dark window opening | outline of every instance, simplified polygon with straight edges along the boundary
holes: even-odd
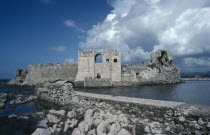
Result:
[[[114,59],[114,62],[117,62],[117,59]]]
[[[100,54],[96,54],[95,57],[95,63],[102,63],[102,55]]]
[[[109,59],[106,59],[106,63],[109,63]]]
[[[140,75],[138,74],[140,73],[136,73],[136,76]]]
[[[99,72],[97,75],[97,78],[101,78],[101,74]]]

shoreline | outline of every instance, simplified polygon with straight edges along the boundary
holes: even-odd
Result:
[[[132,98],[117,96],[116,97],[107,95],[97,94],[91,94],[83,92],[78,92],[72,91],[76,95],[72,95],[70,103],[63,106],[63,108],[55,110],[51,110],[42,116],[47,119],[46,116],[53,115],[59,118],[61,116],[55,115],[63,110],[68,112],[67,116],[75,111],[75,113],[82,108],[84,111],[82,116],[83,118],[79,120],[78,124],[68,132],[73,134],[75,130],[81,133],[85,133],[86,134],[91,131],[98,132],[97,129],[92,129],[91,126],[85,131],[81,127],[81,123],[88,122],[85,114],[90,111],[93,112],[103,112],[103,114],[107,115],[108,119],[113,119],[114,116],[123,115],[128,120],[127,124],[124,128],[132,127],[132,129],[128,130],[131,133],[127,135],[150,134],[170,134],[168,135],[178,134],[182,133],[188,135],[200,133],[201,134],[210,134],[210,128],[208,127],[210,114],[210,106],[194,105],[188,104],[181,102],[176,102],[156,100],[144,99]],[[46,130],[51,132],[52,129],[49,126]],[[95,119],[95,115],[91,115],[91,119]],[[65,109],[71,107],[69,106],[73,106],[71,110]],[[44,102],[48,100],[41,98]],[[64,132],[58,134],[66,134]],[[154,128],[153,124],[157,125]],[[112,126],[108,124],[107,127]]]
[[[111,85],[113,86],[83,86],[79,83],[81,82],[70,82],[73,83],[74,87],[75,88],[108,88],[125,87],[130,87],[147,86],[152,86],[167,85],[171,85],[176,84],[185,83],[185,80],[180,79],[179,81],[173,82],[166,82],[162,81],[156,82],[151,81],[145,82],[123,82],[116,84]],[[9,84],[8,81],[6,82],[0,82],[0,87],[30,87],[34,88],[38,86],[42,85],[47,82],[43,82],[42,84],[33,84],[21,83],[13,84]],[[51,81],[52,83],[57,81]]]
[[[39,98],[34,100],[40,103],[41,106],[44,110],[36,112],[17,115],[11,115],[4,119],[5,122],[10,121],[9,123],[14,126],[13,123],[17,123],[17,121],[29,122],[31,126],[26,128],[31,130],[26,133],[36,133],[40,131],[45,132],[48,134],[64,135],[69,134],[76,135],[76,133],[85,134],[98,133],[96,134],[105,133],[109,133],[113,135],[120,135],[125,131],[126,135],[151,134],[167,134],[171,135],[176,134],[184,134],[188,135],[195,134],[210,134],[210,119],[209,121],[210,113],[210,106],[197,105],[187,104],[183,102],[177,102],[137,98],[119,96],[115,96],[74,91],[71,83],[67,83],[62,81],[57,81],[59,82],[47,83],[43,86],[39,86],[37,96]],[[111,127],[116,127],[113,129],[120,129],[112,132]],[[24,125],[20,127],[25,132],[25,126]],[[0,123],[1,126],[4,123]]]
[[[184,81],[210,81],[210,78],[180,78]]]
[[[210,133],[210,127],[207,126],[210,125],[209,116],[210,118],[210,106],[194,105],[181,102],[176,102],[155,100],[138,98],[125,97],[119,96],[115,96],[100,94],[95,94],[83,92],[78,92],[73,90],[69,91],[65,88],[71,88],[71,84],[63,82],[58,82],[54,83],[47,83],[42,87],[38,89],[38,97],[43,100],[53,102],[62,105],[67,106],[71,106],[71,104],[82,107],[86,110],[90,109],[94,112],[95,108],[97,111],[98,109],[106,113],[110,114],[110,117],[117,115],[116,111],[121,111],[121,114],[126,116],[126,118],[129,118],[132,124],[129,126],[134,127],[129,133],[133,135],[144,134],[170,134],[168,135],[177,134],[187,134],[185,135]],[[80,126],[81,123],[86,122],[86,117],[83,122],[82,120],[76,128],[72,129],[72,134],[76,130],[81,133],[86,134],[93,130],[97,130],[98,127],[91,128],[91,127],[84,131]],[[111,126],[109,123],[107,126]],[[95,119],[95,117],[92,118]]]

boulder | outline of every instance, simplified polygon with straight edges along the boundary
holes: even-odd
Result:
[[[70,118],[72,118],[76,117],[76,113],[73,109],[72,111],[68,112],[67,116]]]
[[[56,117],[56,116],[51,114],[47,114],[47,118],[48,122],[55,123],[56,123],[60,122],[60,119]]]
[[[108,135],[117,135],[117,134],[120,130],[121,128],[119,123],[117,122],[118,123],[114,123],[111,125],[110,132],[109,131]]]
[[[153,122],[149,124],[151,131],[153,134],[161,134],[163,132],[161,124],[158,122]]]
[[[65,114],[65,110],[60,110],[58,111],[54,110],[50,110],[49,113],[53,114],[60,115],[64,116]]]
[[[208,122],[207,127],[208,128],[210,129],[210,122]]]
[[[146,133],[150,133],[151,132],[149,126],[146,125],[144,129],[144,130]]]
[[[131,135],[127,130],[123,128],[124,129],[121,129],[118,133],[118,135]]]
[[[7,100],[6,97],[7,99],[7,94],[5,93],[0,93],[0,110],[2,107],[3,109]]]
[[[89,109],[85,112],[84,117],[85,117],[89,115],[91,117],[93,114],[93,110],[91,109]]]
[[[67,132],[70,127],[68,123],[67,122],[64,126],[64,130],[62,131]]]
[[[205,122],[200,118],[199,117],[198,124],[202,126],[202,124],[203,126]]]
[[[107,127],[107,123],[106,122],[102,122],[98,125],[97,130],[97,134],[102,135],[106,135]]]
[[[10,101],[10,105],[16,105],[21,104],[32,101],[37,99],[37,96],[31,95],[29,97],[25,97],[22,95],[17,95],[16,98],[16,100]]]
[[[75,128],[72,133],[72,135],[85,135],[83,131],[82,133],[78,128]]]
[[[180,122],[184,122],[185,121],[185,117],[184,116],[180,116],[179,119]]]
[[[31,134],[34,135],[50,135],[50,132],[45,129],[41,128],[37,128],[34,133]]]
[[[36,126],[36,128],[47,128],[48,127],[47,124],[47,120],[41,120],[41,122],[40,120]]]
[[[96,130],[94,129],[92,130],[91,130],[86,134],[89,135],[96,135]]]

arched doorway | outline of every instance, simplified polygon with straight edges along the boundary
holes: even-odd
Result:
[[[95,63],[102,63],[102,55],[100,54],[96,54],[95,57]]]

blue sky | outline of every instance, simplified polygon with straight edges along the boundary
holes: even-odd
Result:
[[[149,61],[151,53],[159,49],[169,50],[175,56],[175,65],[179,66],[183,72],[199,72],[210,71],[210,1],[208,0],[127,0],[0,0],[0,63],[0,79],[5,78],[10,78],[14,77],[16,68],[26,69],[29,64],[52,63],[63,63],[66,61],[77,61],[77,54],[78,50],[89,49],[118,49],[121,53],[123,63],[132,64],[138,64],[143,61]]]
[[[59,1],[37,0],[0,0],[0,43],[1,47],[0,52],[0,59],[1,63],[0,70],[0,78],[13,78],[16,68],[22,68],[27,69],[28,64],[47,63],[64,63],[65,59],[72,58],[76,60],[77,59],[78,45],[79,41],[82,41],[85,35],[85,34],[80,32],[75,29],[66,26],[64,22],[67,20],[74,20],[78,26],[85,30],[89,29],[95,24],[103,20],[113,7],[107,4],[106,0],[65,0]]]

